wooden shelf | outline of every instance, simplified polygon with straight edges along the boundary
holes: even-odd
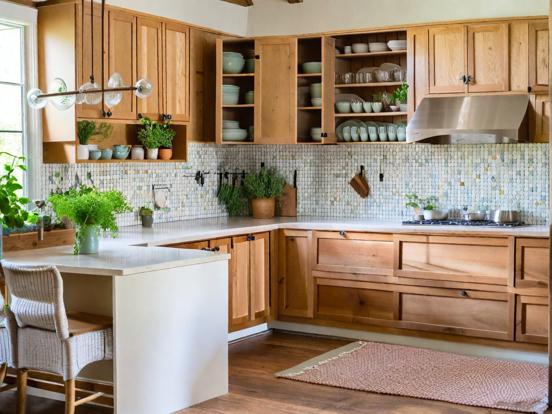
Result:
[[[351,58],[364,58],[378,56],[388,56],[405,55],[407,52],[406,48],[405,50],[395,51],[372,52],[364,53],[339,54],[336,54],[336,58],[350,59]]]
[[[400,86],[404,83],[402,82],[373,82],[371,83],[363,83],[341,84],[337,84],[336,83],[335,88],[366,88],[383,87]]]
[[[354,113],[350,112],[352,113],[336,113],[335,116],[336,118],[355,117],[392,117],[407,116],[407,112],[395,112],[363,113]]]
[[[221,143],[221,144],[228,145],[244,145],[242,144],[248,145],[255,144],[255,142],[251,141],[226,141],[222,140]]]
[[[322,76],[322,73],[299,73],[301,74],[297,74],[297,76],[303,78],[314,77],[318,77]]]
[[[233,108],[254,108],[254,104],[237,104],[235,105],[223,105],[222,107],[226,109]]]
[[[226,77],[253,77],[256,75],[253,73],[240,73],[238,74],[224,74],[221,76]]]
[[[298,110],[320,110],[323,108],[320,106],[315,107],[313,106],[305,106],[301,107],[298,107]]]
[[[150,160],[146,159],[142,160],[124,159],[116,159],[104,160],[98,159],[100,160],[77,160],[76,163],[78,164],[101,163],[157,163],[178,162],[182,163],[187,161],[186,160],[176,159],[165,160],[159,159]]]

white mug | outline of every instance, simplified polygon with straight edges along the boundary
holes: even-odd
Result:
[[[347,54],[351,54],[352,52],[352,47],[348,45],[349,46],[345,46],[344,49],[344,53]]]

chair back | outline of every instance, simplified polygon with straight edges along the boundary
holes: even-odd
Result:
[[[1,262],[10,298],[10,310],[14,315],[19,328],[32,327],[56,332],[58,337],[62,340],[69,338],[68,324],[63,297],[63,279],[55,266],[30,266],[11,263],[5,260]]]

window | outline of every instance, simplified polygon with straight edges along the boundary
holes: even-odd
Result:
[[[25,85],[24,50],[24,27],[19,25],[4,22],[0,21],[0,76],[0,150],[16,155],[27,156],[27,129],[25,119],[25,101],[24,97],[26,89]],[[26,183],[21,170],[21,182]],[[1,164],[6,159],[0,159]]]

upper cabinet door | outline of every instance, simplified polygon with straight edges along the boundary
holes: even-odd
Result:
[[[136,17],[127,13],[113,10],[108,10],[108,21],[107,36],[108,40],[107,65],[107,76],[117,73],[121,75],[124,85],[134,85],[136,81]],[[123,92],[121,102],[112,108],[106,107],[106,111],[111,111],[113,119],[135,120],[137,114],[135,93]],[[106,77],[105,82],[107,87],[108,78]]]
[[[164,112],[171,117],[171,121],[178,121],[185,122],[190,120],[189,93],[190,78],[189,73],[189,27],[181,24],[173,23],[164,23],[164,37]]]
[[[466,37],[465,26],[461,25],[451,25],[451,26],[432,28],[429,29],[429,75],[430,82],[429,89],[430,94],[449,93],[460,93],[466,91],[466,86],[461,78],[466,74],[466,63],[467,53],[465,37]]]
[[[83,10],[79,5],[79,15],[77,19],[77,81],[76,90],[85,83],[90,81],[90,77],[93,72],[95,81],[99,86],[101,83],[101,68],[102,62],[101,45],[102,33],[101,18],[101,6],[98,4],[94,4],[93,13],[93,31],[94,43],[92,51],[91,36],[91,17],[90,2],[86,2]],[[102,103],[94,105],[83,104],[77,106],[77,117],[97,119],[103,118],[103,112]]]
[[[158,20],[143,18],[137,18],[137,78],[145,78],[153,84],[153,91],[151,95],[144,99],[138,99],[138,110],[139,116],[148,117],[154,120],[158,119],[163,110],[162,99],[163,101],[163,87],[162,70],[163,58],[162,54],[163,50],[162,45],[162,23]]]
[[[548,91],[549,81],[549,36],[548,23],[545,19],[544,21],[531,23],[529,25],[529,48],[528,52],[529,56],[529,86],[532,92],[544,92]]]
[[[255,45],[256,55],[260,56],[255,67],[255,120],[254,124],[255,144],[291,144],[296,143],[296,117],[297,95],[296,81],[297,63],[297,39],[287,37],[285,38],[271,38],[256,40]]]
[[[408,84],[412,86],[408,89],[408,118],[411,119],[415,111],[423,99],[428,93],[428,28],[417,28],[409,29],[407,33],[407,50]]]
[[[467,75],[469,76],[468,89],[469,92],[504,92],[509,90],[509,45],[508,24],[484,24],[470,25],[467,27],[468,37],[468,70]]]

